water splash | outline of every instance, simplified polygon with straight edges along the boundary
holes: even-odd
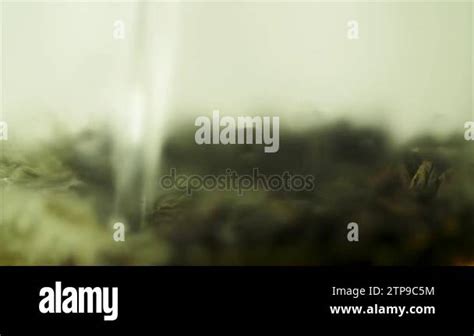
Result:
[[[169,106],[174,66],[177,52],[179,34],[180,4],[152,4],[144,2],[137,4],[134,35],[134,43],[132,59],[132,66],[130,70],[130,89],[127,94],[125,107],[117,118],[115,137],[115,152],[114,159],[116,188],[114,220],[123,220],[131,227],[136,229],[144,226],[147,209],[152,205],[158,192],[158,186],[157,182],[161,149],[166,130],[167,115],[169,114]]]

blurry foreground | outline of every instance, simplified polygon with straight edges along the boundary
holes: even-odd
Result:
[[[36,148],[19,148],[9,141],[5,143],[0,169],[2,195],[0,237],[0,265],[20,264],[188,264],[251,265],[256,264],[315,265],[360,263],[381,265],[416,264],[466,264],[474,260],[474,147],[458,135],[441,139],[422,137],[396,147],[383,131],[372,128],[359,128],[343,122],[297,134],[282,131],[280,153],[266,156],[259,146],[195,146],[193,129],[182,130],[166,140],[163,151],[161,176],[174,167],[181,174],[223,174],[228,167],[242,174],[250,173],[255,166],[267,175],[284,173],[314,175],[317,188],[312,192],[282,192],[248,191],[242,197],[231,191],[216,191],[196,192],[189,196],[180,191],[163,191],[156,182],[158,200],[145,214],[140,213],[140,198],[131,190],[125,219],[127,227],[125,242],[114,242],[113,237],[114,178],[111,162],[112,148],[108,130],[88,131],[77,137],[59,136],[54,143],[38,144]],[[360,243],[349,243],[346,238],[349,222],[358,222],[360,229]],[[138,164],[133,158],[123,158],[124,163]]]

